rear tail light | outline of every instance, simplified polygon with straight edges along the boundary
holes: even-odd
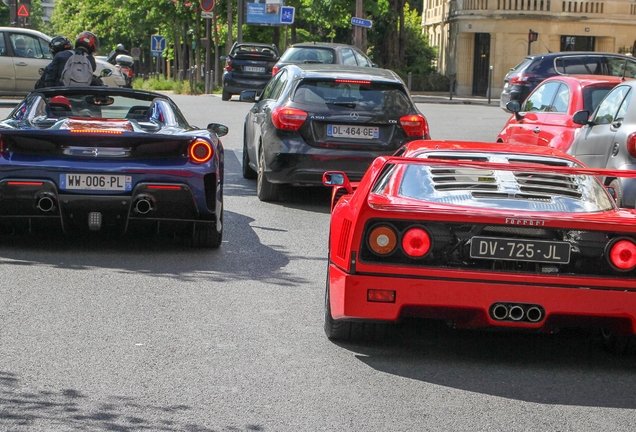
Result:
[[[226,62],[225,70],[228,71],[233,71],[232,62],[229,58]]]
[[[272,76],[276,75],[276,74],[279,70],[280,68],[278,66],[274,66],[272,69]]]
[[[510,78],[510,84],[525,84],[527,83],[534,78],[535,78],[535,75],[526,75],[522,74],[520,75],[514,76]]]
[[[387,255],[395,250],[397,243],[397,236],[393,228],[383,225],[374,228],[370,233],[368,239],[369,246],[377,255]]]
[[[608,257],[610,264],[618,270],[623,271],[629,271],[636,268],[636,245],[632,239],[622,238],[610,243]]]
[[[417,228],[412,228],[405,232],[402,238],[402,248],[407,255],[414,258],[420,258],[426,255],[429,251],[431,247],[431,241],[430,236],[426,230],[416,227]]]
[[[636,132],[632,132],[627,138],[626,144],[627,150],[627,151],[631,157],[636,158]]]
[[[367,297],[367,301],[372,302],[379,302],[394,303],[395,301],[396,292],[397,291],[393,290],[368,289]]]
[[[209,161],[214,155],[214,151],[212,145],[208,141],[201,139],[197,139],[190,145],[189,152],[189,156],[192,162],[199,163],[205,163]]]
[[[277,107],[272,112],[271,119],[272,117],[272,122],[276,128],[283,130],[289,130],[296,131],[302,126],[307,118],[308,114],[303,110],[285,107]]]
[[[429,129],[428,124],[426,120],[423,116],[419,115],[408,115],[400,118],[400,123],[407,136],[412,137],[427,137],[429,133]]]

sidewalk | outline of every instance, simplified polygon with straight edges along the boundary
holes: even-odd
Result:
[[[415,103],[448,104],[469,104],[499,107],[499,98],[491,98],[490,104],[487,97],[472,96],[466,97],[453,95],[452,99],[449,93],[443,93],[437,92],[433,93],[413,92],[411,94],[412,98]]]

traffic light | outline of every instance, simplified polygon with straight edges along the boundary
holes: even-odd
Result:
[[[534,42],[538,40],[538,32],[535,32],[530,29],[528,35],[528,41],[530,42]]]

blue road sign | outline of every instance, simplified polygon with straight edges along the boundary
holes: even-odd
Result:
[[[371,20],[361,19],[363,18],[352,17],[351,22],[352,25],[367,28],[371,28],[372,26],[372,22]]]
[[[151,38],[151,51],[155,56],[155,53],[161,53],[165,50],[166,46],[166,40],[164,36],[156,35],[152,35]]]
[[[295,15],[295,7],[285,6],[284,5],[281,9],[281,14],[280,23],[283,24],[293,24]]]

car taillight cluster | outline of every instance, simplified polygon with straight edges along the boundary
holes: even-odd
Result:
[[[620,271],[630,271],[636,268],[636,244],[632,238],[619,238],[614,240],[609,244],[608,249],[607,257],[611,266]]]
[[[626,145],[627,151],[631,157],[632,157],[636,158],[636,132],[634,132],[627,136]]]
[[[275,65],[272,69],[272,76],[276,75],[276,74],[279,70],[280,68],[276,66]]]
[[[421,226],[415,226],[407,227],[402,233],[398,233],[394,227],[389,225],[380,225],[373,228],[369,233],[367,241],[370,249],[377,255],[388,255],[392,253],[396,250],[399,244],[403,252],[408,256],[412,258],[421,258],[428,254],[431,249],[432,241],[429,232]]]
[[[212,159],[214,152],[212,145],[208,141],[199,138],[193,141],[189,149],[189,157],[192,162],[199,163],[205,163]]]
[[[231,71],[233,70],[232,61],[229,59],[227,59],[225,67],[226,72],[227,71]]]
[[[304,123],[307,118],[308,114],[303,110],[285,107],[276,107],[272,112],[271,116],[272,122],[277,129],[295,131],[299,129]]]
[[[524,84],[528,83],[531,79],[535,78],[535,75],[529,75],[519,74],[521,75],[514,76],[510,78],[510,84]]]
[[[400,118],[400,123],[407,136],[412,137],[420,137],[424,138],[429,136],[429,129],[428,124],[426,120],[423,116],[419,115],[408,115]]]

